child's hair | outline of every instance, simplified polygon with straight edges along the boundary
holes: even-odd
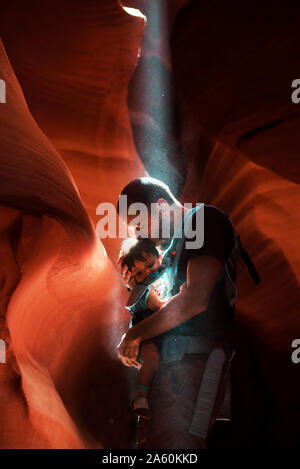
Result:
[[[138,239],[132,238],[126,238],[122,243],[121,249],[121,253],[124,257],[122,263],[122,267],[125,263],[130,271],[134,266],[134,260],[146,261],[144,254],[153,255],[158,258],[159,257],[159,253],[156,247],[154,242],[147,238]]]

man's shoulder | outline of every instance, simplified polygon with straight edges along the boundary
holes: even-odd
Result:
[[[208,204],[204,204],[204,214],[209,217],[213,219],[221,219],[225,220],[228,218],[229,214],[220,208],[214,205]]]
[[[204,216],[212,219],[216,218],[217,219],[225,219],[229,217],[229,213],[225,211],[218,207],[214,205],[204,203],[199,206],[200,210],[202,205],[204,209]],[[197,215],[197,211],[196,209],[192,215],[193,219]]]
[[[204,210],[203,219],[204,217],[204,228],[209,226],[212,230],[218,226],[223,225],[227,227],[229,222],[228,218],[229,214],[216,206],[208,204],[203,204]],[[197,227],[198,219],[197,209],[192,215],[192,227],[194,231]]]
[[[234,244],[234,236],[231,222],[229,218],[229,214],[225,211],[214,205],[208,204],[204,204],[204,243],[201,248],[193,250],[184,249],[184,254],[190,257],[200,254],[208,254],[215,255],[215,257],[224,258],[224,256],[230,252]],[[192,227],[195,231],[197,227],[197,210],[192,216]],[[222,244],[224,247],[224,253],[220,253]]]

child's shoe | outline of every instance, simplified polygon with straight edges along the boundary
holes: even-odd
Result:
[[[148,400],[146,396],[138,395],[139,396],[135,396],[133,400],[132,399],[131,407],[135,415],[139,416],[142,418],[146,419],[150,419],[151,417],[151,411],[149,407]]]

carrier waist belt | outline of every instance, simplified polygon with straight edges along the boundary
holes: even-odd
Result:
[[[216,348],[210,354],[206,364],[197,398],[189,433],[196,436],[206,439],[211,425],[218,391],[222,376],[224,366],[226,359],[226,354],[222,348]]]
[[[188,353],[209,354],[212,350],[214,348],[219,345],[214,342],[207,339],[201,336],[192,336],[174,335],[170,335],[163,338],[162,343],[161,358],[161,362],[169,362],[174,361],[181,360],[184,354]]]

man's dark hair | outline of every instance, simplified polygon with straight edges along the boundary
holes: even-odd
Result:
[[[133,180],[126,185],[122,191],[120,195],[127,195],[127,206],[131,205],[131,204],[136,202],[143,203],[150,209],[151,203],[156,203],[159,198],[163,198],[171,205],[177,201],[167,185],[163,182],[157,179],[149,177],[142,177]],[[119,215],[119,201],[118,199],[117,208],[117,212]]]
[[[124,257],[122,261],[122,267],[125,263],[130,271],[134,266],[134,261],[136,260],[145,261],[145,254],[152,255],[158,258],[159,257],[159,253],[156,247],[154,242],[146,238],[144,239],[126,238],[123,242],[121,248],[121,253]]]

